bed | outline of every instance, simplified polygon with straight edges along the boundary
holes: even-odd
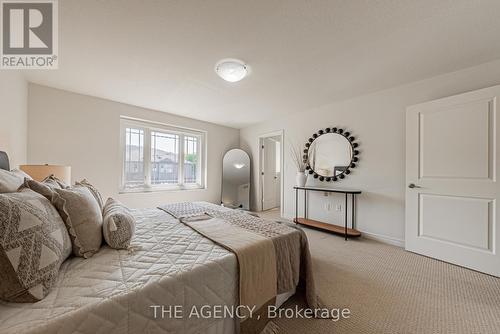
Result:
[[[134,245],[142,248],[132,253],[126,250],[115,250],[105,246],[89,260],[73,257],[63,263],[56,286],[44,300],[31,304],[0,303],[0,333],[167,333],[235,333],[235,322],[231,320],[203,319],[153,319],[153,305],[182,305],[187,311],[194,305],[212,304],[233,305],[237,301],[236,259],[233,254],[203,237],[160,209],[148,209],[133,212],[138,221]]]
[[[199,311],[202,305],[221,306],[238,306],[238,262],[235,254],[213,242],[165,211],[158,208],[132,210],[137,220],[136,233],[130,250],[115,250],[105,246],[90,259],[71,257],[62,264],[56,285],[46,298],[36,303],[24,304],[0,302],[0,334],[43,333],[80,333],[84,334],[111,333],[234,333],[239,331],[239,321],[233,318],[195,317],[187,316],[194,306]],[[280,291],[275,304],[279,306],[294,293],[295,288],[288,291]],[[232,210],[204,202],[215,211],[228,212]],[[184,316],[177,318],[172,315],[174,306],[180,307]]]

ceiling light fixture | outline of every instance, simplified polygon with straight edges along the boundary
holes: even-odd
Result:
[[[215,71],[220,77],[226,81],[231,82],[236,82],[241,80],[247,76],[249,72],[249,68],[247,64],[240,60],[236,59],[228,59],[230,58],[221,60],[217,63],[215,67]]]
[[[240,169],[246,166],[244,165],[246,164],[239,163],[235,163],[234,166],[235,168]]]

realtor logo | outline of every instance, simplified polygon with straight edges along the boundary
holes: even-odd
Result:
[[[56,69],[58,65],[58,34],[58,24],[57,0],[39,0],[25,1],[1,0],[1,16],[2,20],[1,29],[1,69]]]

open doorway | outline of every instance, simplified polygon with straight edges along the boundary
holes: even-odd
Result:
[[[274,216],[279,217],[282,215],[282,200],[283,178],[283,132],[279,131],[261,136],[259,137],[260,155],[260,161],[259,165],[260,175],[260,200],[259,202],[261,211],[266,211]]]

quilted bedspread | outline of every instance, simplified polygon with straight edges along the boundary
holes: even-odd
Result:
[[[193,306],[210,305],[236,305],[238,296],[237,263],[235,255],[202,236],[167,213],[158,209],[134,210],[137,220],[137,229],[132,244],[137,247],[137,251],[115,250],[105,246],[90,259],[72,258],[63,263],[56,286],[44,300],[31,304],[0,303],[0,334],[15,333],[80,333],[84,334],[109,333],[234,333],[237,325],[233,319],[191,318],[187,321],[173,318],[154,318],[152,305],[181,305],[186,314]]]

